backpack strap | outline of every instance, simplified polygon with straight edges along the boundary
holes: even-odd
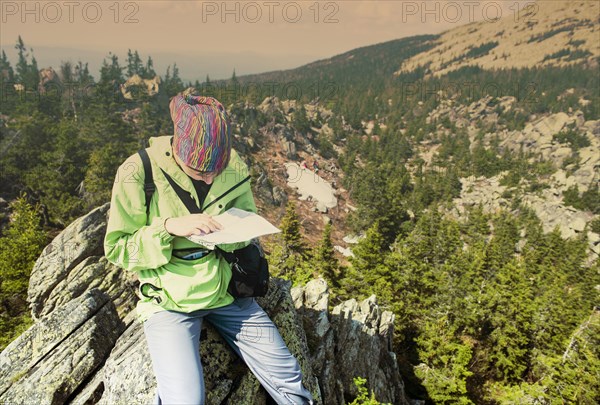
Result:
[[[152,168],[150,160],[146,149],[140,149],[138,152],[141,158],[143,164],[144,174],[144,189],[145,197],[146,213],[149,217],[149,207],[152,196],[156,189],[155,184],[153,180]]]
[[[233,191],[240,186],[251,179],[251,175],[249,175],[240,182],[225,192],[215,199],[209,203],[204,207],[205,210],[223,198],[228,194]]]
[[[146,208],[147,216],[149,213],[149,204],[152,196],[156,189],[153,179],[151,163],[148,155],[146,149],[142,149],[138,151],[142,160],[145,174],[144,181],[144,190],[146,198]],[[198,213],[202,213],[203,211],[196,203],[190,193],[181,187],[161,168],[163,174],[180,199],[191,214]],[[252,178],[249,174],[248,176],[218,197],[206,205],[205,209],[211,206]]]
[[[184,204],[190,213],[191,214],[202,213],[202,209],[199,208],[190,193],[185,190],[181,187],[161,168],[163,174],[180,199]]]

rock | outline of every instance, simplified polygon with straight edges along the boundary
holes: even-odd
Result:
[[[299,360],[303,375],[303,382],[307,389],[311,392],[318,403],[329,403],[324,399],[322,399],[317,376],[313,373],[310,362],[310,355],[302,320],[296,310],[290,291],[291,283],[285,280],[272,278],[270,283],[269,292],[266,297],[257,298],[257,301],[277,326],[286,344],[292,353]],[[247,371],[254,381],[258,382],[251,373]],[[241,401],[231,403],[250,403]]]
[[[319,339],[323,338],[330,328],[329,320],[327,315],[329,292],[327,284],[324,279],[320,278],[309,282],[303,287],[297,287],[293,289],[292,296],[296,307],[302,315],[305,321],[311,323],[312,328],[307,330],[314,332],[316,338]],[[308,337],[310,342],[310,336],[306,336]]]
[[[551,115],[541,119],[534,127],[542,136],[551,138],[554,134],[558,133],[565,125],[569,121],[569,116],[563,112],[559,112],[559,113]]]
[[[600,120],[589,120],[591,121],[586,121],[583,125],[584,129],[590,132],[595,136],[600,136]]]
[[[347,235],[342,239],[345,243],[350,244],[357,244],[361,239],[365,237],[365,235]]]
[[[64,230],[45,248],[33,267],[30,278],[28,293],[28,300],[32,313],[33,318],[37,319],[41,314],[49,313],[51,309],[44,310],[45,305],[51,295],[55,297],[62,295],[61,289],[54,291],[60,284],[64,286],[71,285],[77,285],[78,280],[67,280],[71,272],[89,256],[103,256],[103,241],[106,230],[106,217],[109,207],[109,203],[93,210],[86,215],[77,219]],[[78,296],[77,292],[65,291],[73,297]],[[87,277],[84,272],[81,277]],[[75,273],[80,273],[79,268]],[[48,305],[52,307],[52,301]]]
[[[585,228],[586,223],[585,219],[579,216],[576,216],[572,221],[570,227],[572,229],[576,232],[583,232]]]
[[[362,376],[367,378],[369,390],[373,390],[379,401],[400,404],[408,403],[391,344],[394,318],[393,314],[387,311],[381,313],[373,296],[359,304],[354,300],[347,301],[335,307],[330,315],[327,310],[328,290],[323,279],[309,281],[305,287],[294,289],[293,294],[296,307],[303,318],[311,352],[313,369],[318,375],[323,394],[324,403],[329,404],[345,403],[347,399],[355,397],[357,393],[352,381],[355,376]]]
[[[553,162],[558,166],[560,166],[565,158],[570,157],[572,153],[572,149],[569,147],[561,147],[551,153],[551,157]]]
[[[345,257],[354,257],[354,255],[351,249],[349,248],[345,248],[341,246],[335,244],[334,249],[339,252]]]
[[[265,98],[261,104],[257,107],[257,109],[264,113],[269,114],[271,114],[276,110],[280,108],[280,102],[278,98],[274,96],[270,96]]]
[[[387,312],[384,318],[377,307],[375,297],[373,296],[359,304],[354,300],[350,300],[335,307],[332,312],[333,319],[332,324],[338,338],[336,345],[336,353],[344,353],[336,359],[337,361],[335,379],[340,382],[343,387],[348,387],[348,382],[358,375],[364,376],[368,381],[369,389],[374,391],[379,401],[397,404],[407,404],[403,385],[389,339],[393,333],[393,315]],[[355,389],[345,390],[344,394],[349,397],[356,395]],[[368,361],[369,358],[378,358],[379,362]],[[380,322],[385,318],[387,322],[385,325]],[[324,377],[322,381],[328,381]]]
[[[118,316],[115,308],[108,296],[97,289],[93,289],[41,319],[7,347],[0,355],[0,402],[15,403],[55,404],[64,403],[86,380],[106,358],[123,329],[123,325]]]
[[[144,336],[142,323],[130,318],[130,324],[117,341],[105,365],[98,374],[104,390],[99,404],[109,405],[123,402],[126,397],[129,404],[146,404],[153,403],[156,391],[156,382],[150,356]]]
[[[591,165],[595,166],[600,160],[600,154],[597,149],[595,149],[592,147],[588,147],[579,149],[580,165]]]
[[[286,153],[286,158],[289,159],[296,159],[297,157],[297,151],[295,143],[292,141],[285,141],[283,145],[284,152]]]
[[[277,186],[273,187],[273,201],[274,201],[276,205],[281,206],[286,205],[288,200],[288,199],[287,195],[283,189]]]
[[[260,173],[256,182],[255,192],[257,197],[268,204],[273,206],[278,205],[273,195],[273,189],[269,180],[267,173],[260,167]]]
[[[125,272],[118,267],[108,262],[105,257],[91,256],[84,260],[69,272],[66,278],[60,282],[51,291],[40,312],[40,317],[48,314],[58,307],[79,296],[87,290],[93,288],[98,288],[107,293],[114,303],[121,318],[135,308],[137,284],[135,274]]]
[[[124,98],[128,100],[132,100],[136,98],[136,93],[135,89],[138,89],[145,94],[149,96],[154,96],[159,93],[159,88],[161,83],[161,79],[158,75],[151,79],[143,79],[137,74],[135,74],[129,78],[128,78],[126,82],[120,85],[120,89],[122,94]]]
[[[332,221],[331,217],[327,216],[328,215],[323,215],[322,217],[323,225],[327,225],[332,223]]]

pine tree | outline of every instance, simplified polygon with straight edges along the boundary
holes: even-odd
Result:
[[[365,236],[352,250],[354,256],[350,260],[353,266],[359,273],[366,274],[379,265],[383,264],[385,256],[385,242],[380,230],[379,222],[375,222],[367,231]]]
[[[6,83],[13,83],[15,79],[14,75],[14,71],[10,63],[4,50],[2,50],[2,55],[0,59],[0,78]]]
[[[32,91],[37,91],[37,87],[39,82],[39,72],[36,59],[32,55],[32,62],[28,63],[29,54],[26,50],[25,45],[20,35],[19,35],[17,43],[15,46],[18,52],[18,61],[16,67],[16,78],[18,82],[24,85],[26,90]],[[33,54],[33,51],[30,47],[30,50]]]
[[[279,237],[282,243],[277,244],[270,249],[271,253],[269,259],[271,266],[272,274],[276,275],[285,279],[291,280],[294,286],[303,285],[315,276],[314,272],[313,259],[310,250],[306,249],[300,230],[300,222],[297,215],[294,202],[290,199],[286,207],[286,212],[280,224],[281,233]]]
[[[334,249],[331,237],[332,226],[329,222],[325,227],[323,232],[323,236],[319,244],[316,249],[314,262],[315,266],[321,275],[327,280],[329,285],[335,287],[339,287],[338,276],[337,274],[339,265],[334,253]]]
[[[304,245],[300,231],[301,226],[296,211],[295,203],[290,199],[286,207],[286,212],[280,224],[285,250],[291,253],[301,253],[304,249]]]
[[[41,252],[43,247],[47,242],[46,232],[40,227],[39,206],[33,206],[27,202],[26,195],[21,195],[11,206],[13,211],[12,220],[5,232],[4,236],[0,238],[0,351],[31,322],[26,299],[29,277],[35,261]]]
[[[533,293],[531,283],[528,279],[525,266],[513,259],[501,268],[488,288],[487,294],[483,301],[488,312],[489,320],[492,329],[487,340],[489,346],[486,356],[496,378],[506,381],[517,382],[522,380],[529,364],[531,353],[531,345],[530,330],[533,307]]]
[[[303,135],[311,134],[312,132],[309,121],[307,117],[306,109],[302,103],[298,102],[299,106],[293,113],[292,122],[293,127],[300,133]]]
[[[145,69],[145,74],[147,79],[153,79],[156,75],[153,64],[153,60],[150,55],[148,57]]]

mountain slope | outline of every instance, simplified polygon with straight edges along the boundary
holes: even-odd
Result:
[[[488,21],[475,22],[446,31],[432,41],[434,47],[407,60],[402,64],[396,74],[413,71],[418,67],[428,67],[427,75],[440,76],[465,66],[479,66],[485,69],[520,68],[550,66],[563,66],[584,63],[592,67],[597,66],[597,59],[600,55],[600,18],[599,13],[600,3],[596,1],[580,0],[582,1],[539,1],[529,4],[518,12],[494,22]]]

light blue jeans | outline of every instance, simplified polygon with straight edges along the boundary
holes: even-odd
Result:
[[[298,363],[285,344],[276,327],[265,312],[256,302],[254,298],[240,298],[227,306],[215,309],[195,311],[189,314],[171,311],[162,311],[152,315],[144,324],[144,330],[149,349],[158,386],[155,404],[162,405],[205,404],[205,390],[202,366],[199,354],[199,342],[203,318],[209,321],[245,362],[265,389],[278,404],[312,404],[312,395],[302,384],[302,374]]]

